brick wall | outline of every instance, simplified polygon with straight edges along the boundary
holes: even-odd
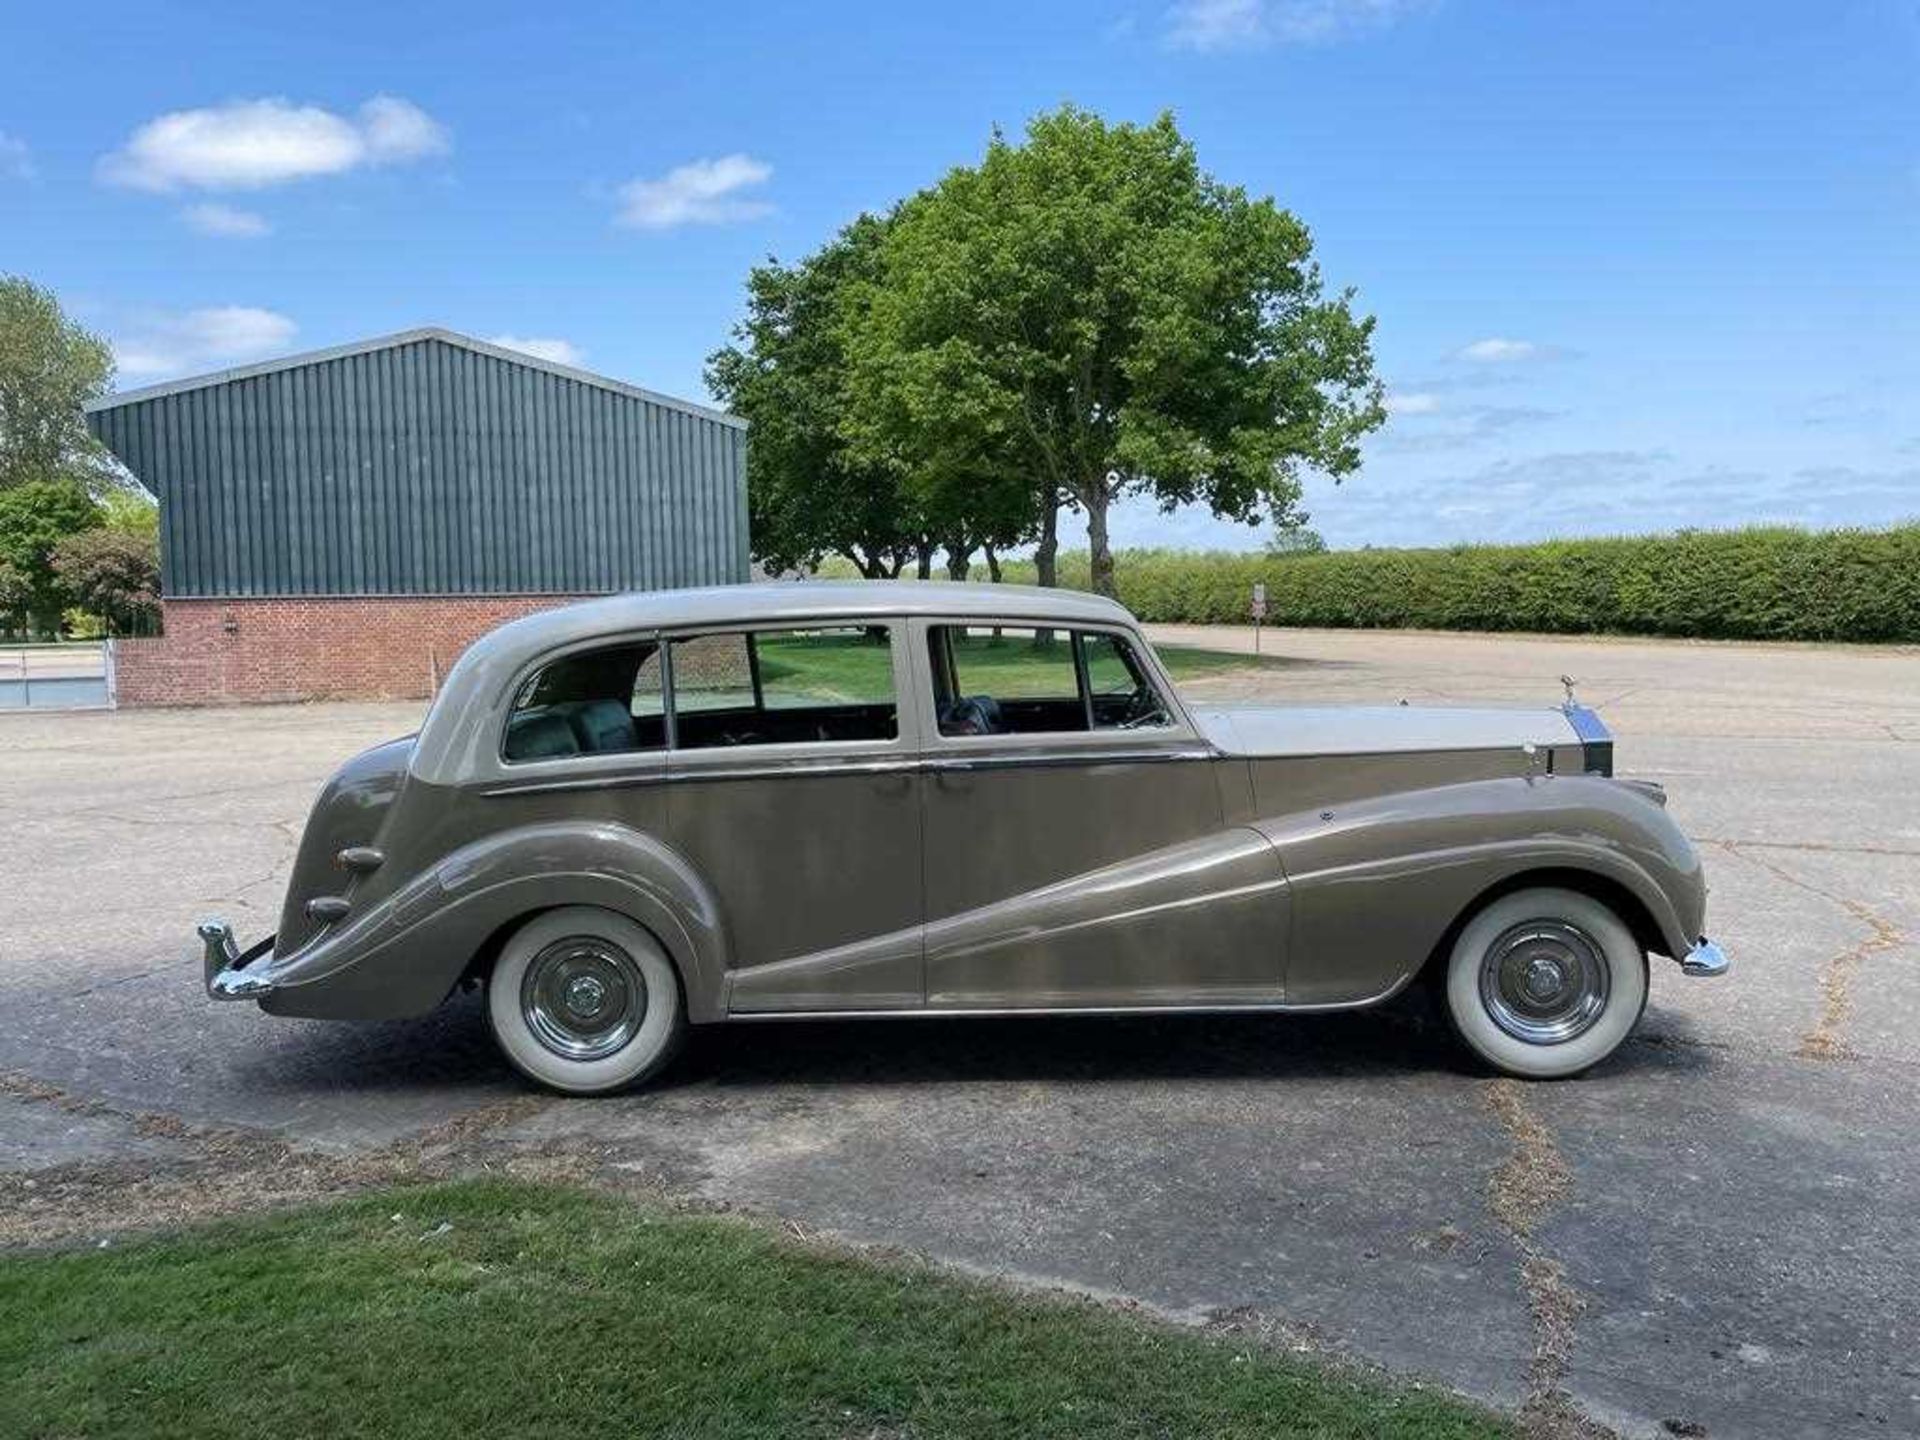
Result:
[[[472,640],[512,618],[570,602],[573,597],[525,595],[517,596],[180,599],[163,601],[164,635],[154,638],[120,640],[116,645],[117,697],[122,707],[425,697]]]

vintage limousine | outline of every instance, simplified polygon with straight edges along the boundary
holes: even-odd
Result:
[[[1647,953],[1675,957],[1686,975],[1720,975],[1728,962],[1703,936],[1703,870],[1653,783],[1612,780],[1612,738],[1593,713],[1573,703],[1536,709],[1225,707],[1184,700],[1125,609],[1092,595],[977,585],[788,583],[618,596],[521,618],[480,639],[451,670],[420,731],[350,759],[319,794],[299,849],[278,933],[240,953],[225,922],[202,924],[206,991],[280,1015],[371,1019],[417,1015],[476,983],[500,1048],[528,1077],[569,1093],[597,1093],[643,1080],[668,1063],[688,1025],[805,1016],[1340,1009],[1374,1005],[1429,977],[1461,1038],[1486,1064],[1522,1077],[1570,1076],[1611,1054],[1635,1024],[1648,995]]]

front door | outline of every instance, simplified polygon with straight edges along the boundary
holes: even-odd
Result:
[[[911,719],[901,705],[906,669],[898,623],[706,632],[673,638],[668,657],[671,710],[669,821],[674,844],[716,891],[731,955],[727,1008],[733,1012],[901,1009],[921,1005],[921,823]]]
[[[1280,994],[1287,905],[1283,876],[1270,844],[1250,830],[1224,828],[1215,755],[1188,724],[1162,672],[1128,631],[955,623],[915,622],[911,644],[927,727],[923,768],[927,1003],[930,1008],[1098,1008],[1272,1003]]]

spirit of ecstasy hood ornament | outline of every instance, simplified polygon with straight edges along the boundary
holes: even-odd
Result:
[[[1572,707],[1578,703],[1575,693],[1576,678],[1563,673],[1559,678],[1565,690],[1565,706]]]

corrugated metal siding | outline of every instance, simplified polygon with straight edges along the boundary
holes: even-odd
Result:
[[[97,435],[161,500],[163,589],[172,596],[582,593],[734,582],[748,578],[744,431],[737,425],[436,340],[422,340],[100,409],[88,417]]]

